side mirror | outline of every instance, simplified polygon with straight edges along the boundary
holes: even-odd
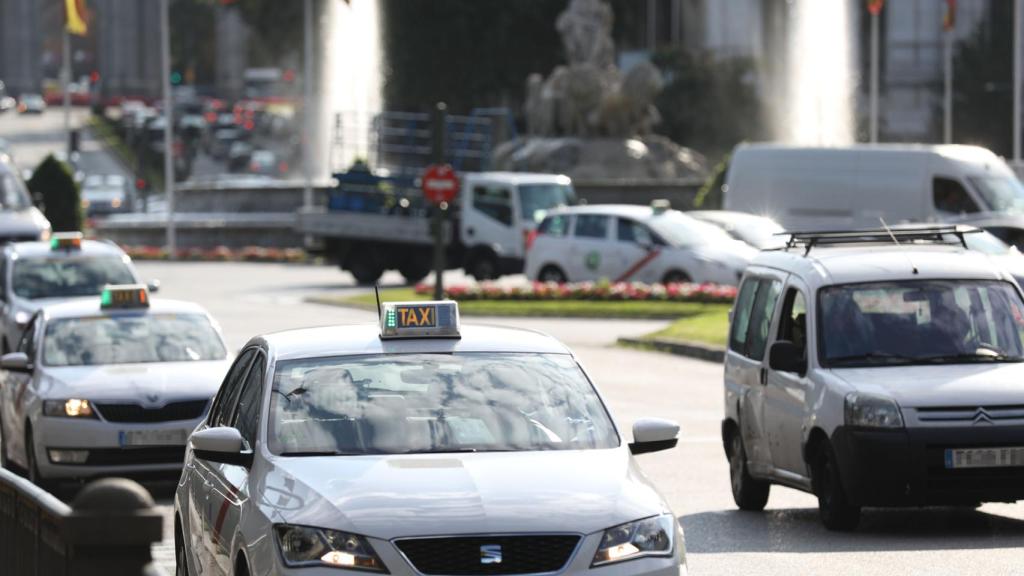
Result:
[[[679,426],[675,421],[657,418],[643,418],[634,422],[633,431],[634,442],[629,445],[631,453],[635,455],[665,450],[675,447],[678,441]]]
[[[238,430],[230,427],[216,427],[205,429],[192,434],[190,438],[190,444],[194,452],[195,457],[212,462],[248,467],[252,465],[253,451],[246,448],[245,442]]]
[[[12,352],[3,355],[0,359],[0,367],[7,370],[15,372],[28,372],[30,369],[29,359],[26,353],[22,352]]]
[[[160,280],[156,279],[151,279],[147,285],[148,291],[151,293],[155,293],[159,291],[161,286]]]
[[[793,342],[784,340],[775,342],[770,349],[769,354],[769,366],[772,370],[786,372],[791,372],[796,373],[802,376],[806,373],[807,367],[807,362],[804,356],[804,350]]]

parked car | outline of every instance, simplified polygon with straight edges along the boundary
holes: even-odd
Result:
[[[769,216],[788,230],[854,229],[878,227],[880,217],[890,225],[907,222],[953,222],[964,219],[1024,213],[1024,187],[1004,161],[989,150],[977,146],[890,144],[819,148],[768,144],[742,144],[735,149],[727,174],[723,209]]]
[[[606,279],[613,281],[674,282],[706,282],[730,285],[737,284],[747,264],[758,251],[731,237],[718,227],[702,222],[679,211],[665,208],[610,204],[557,208],[549,211],[534,234],[528,238],[525,272],[529,279],[548,282],[587,281]]]
[[[786,231],[782,226],[770,218],[747,213],[724,210],[696,210],[685,212],[689,216],[716,226],[722,229],[735,239],[740,240],[758,249],[768,249],[782,247],[786,239],[780,234]]]
[[[47,106],[45,100],[41,95],[33,93],[22,94],[19,100],[18,107],[18,112],[21,114],[41,114],[46,110]]]

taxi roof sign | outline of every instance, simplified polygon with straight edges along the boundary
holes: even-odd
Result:
[[[381,307],[380,334],[381,339],[426,338],[460,338],[460,321],[457,303],[453,301],[425,301],[421,302],[384,302]]]
[[[148,308],[150,304],[149,299],[148,290],[145,285],[137,284],[132,285],[106,285],[101,293],[101,309],[131,309]]]
[[[51,250],[80,250],[82,245],[83,235],[79,232],[63,232],[61,233],[55,233],[51,236],[50,243]]]

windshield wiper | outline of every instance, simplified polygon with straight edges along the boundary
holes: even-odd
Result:
[[[282,452],[279,456],[292,457],[303,457],[326,456],[346,456],[365,455],[365,453],[334,451],[292,451],[288,452]]]
[[[1003,362],[1020,362],[1024,361],[1024,357],[1006,355],[1008,354],[996,353],[981,354],[977,353],[958,353],[954,354],[941,355],[922,357],[918,359],[922,362],[939,363],[955,363],[965,361],[980,361]]]
[[[826,358],[830,365],[841,364],[880,360],[889,361],[895,360],[898,363],[908,363],[920,360],[920,358],[884,352],[875,351],[866,353],[830,358]]]

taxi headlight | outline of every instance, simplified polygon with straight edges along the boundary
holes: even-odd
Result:
[[[274,525],[274,530],[281,553],[286,564],[291,567],[306,566],[324,566],[384,573],[388,572],[368,541],[362,536],[338,531],[282,524]]]
[[[605,531],[592,563],[592,567],[649,556],[670,556],[673,552],[673,542],[676,531],[674,517],[670,514],[663,514],[610,528]]]
[[[845,424],[848,426],[874,428],[902,428],[904,424],[899,407],[895,401],[884,397],[854,392],[847,395],[845,399]]]
[[[55,417],[87,418],[96,418],[96,415],[89,401],[84,399],[68,399],[66,400],[45,400],[43,403],[43,412],[44,416]]]

